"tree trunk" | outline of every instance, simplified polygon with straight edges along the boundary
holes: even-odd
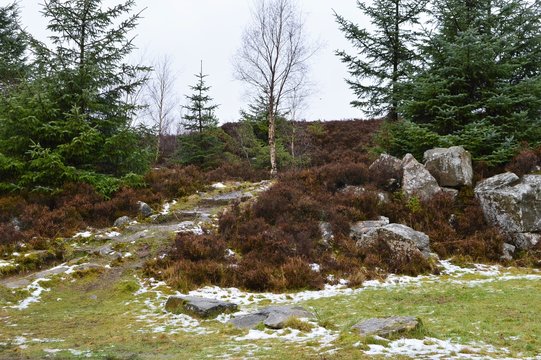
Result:
[[[268,132],[269,138],[269,145],[270,157],[271,169],[270,174],[271,178],[276,178],[277,174],[276,148],[276,138],[275,140],[276,134],[275,118],[274,109],[274,99],[271,94],[271,98],[269,103],[268,122],[269,122],[268,126],[269,126]]]

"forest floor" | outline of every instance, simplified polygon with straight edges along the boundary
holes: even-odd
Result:
[[[125,227],[85,231],[67,240],[66,262],[40,272],[0,278],[0,359],[70,359],[74,358],[113,359],[364,359],[392,358],[401,359],[541,359],[541,274],[538,270],[462,263],[458,265],[448,260],[440,262],[441,274],[415,277],[391,275],[383,281],[366,281],[361,288],[351,289],[346,284],[328,285],[322,290],[280,294],[243,292],[237,289],[205,287],[189,294],[233,301],[240,305],[241,313],[272,304],[296,304],[311,310],[317,316],[303,329],[271,329],[238,330],[227,323],[232,315],[222,315],[212,320],[199,320],[183,314],[173,314],[163,311],[167,296],[179,293],[161,282],[143,276],[142,268],[145,261],[164,255],[178,231],[202,232],[203,228],[216,226],[218,215],[233,200],[250,198],[270,185],[266,182],[254,184],[215,184],[212,191],[197,194],[165,205],[160,215],[152,221],[135,222]],[[350,327],[363,319],[396,315],[417,316],[423,321],[423,328],[405,339],[360,338]],[[15,254],[11,259],[0,260],[0,269],[18,265],[16,259],[24,259],[26,254]]]

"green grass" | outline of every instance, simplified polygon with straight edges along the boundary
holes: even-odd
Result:
[[[210,334],[198,335],[180,331],[176,334],[169,333],[175,327],[166,327],[167,333],[143,333],[138,331],[161,325],[159,320],[152,326],[137,321],[137,316],[143,314],[146,308],[144,300],[153,296],[145,294],[139,296],[136,303],[133,293],[139,288],[132,269],[122,272],[118,269],[103,273],[90,273],[72,282],[70,277],[43,283],[52,290],[43,293],[41,302],[21,311],[7,308],[0,310],[0,324],[4,324],[0,336],[0,359],[24,358],[39,359],[45,356],[45,349],[65,349],[55,354],[55,358],[68,359],[79,357],[66,350],[91,351],[93,359],[193,359],[210,358],[229,353],[232,359],[247,357],[267,359],[360,359],[367,358],[363,353],[367,343],[381,343],[369,339],[359,345],[361,338],[349,329],[352,325],[365,318],[396,315],[419,316],[423,321],[424,327],[418,338],[428,336],[440,339],[452,339],[458,343],[483,342],[499,348],[508,348],[514,357],[535,356],[541,347],[541,341],[536,334],[541,334],[541,281],[517,280],[488,283],[473,287],[445,282],[391,289],[369,289],[353,295],[306,301],[302,305],[316,309],[319,324],[340,332],[340,338],[332,345],[339,350],[332,354],[323,355],[317,341],[297,343],[276,339],[238,342],[234,338],[248,333],[214,321],[203,321],[202,325]],[[23,350],[13,341],[18,335],[31,339],[58,339],[63,341],[49,343],[29,342]],[[19,301],[25,294],[0,288],[0,297],[9,297],[9,301]],[[161,316],[159,309],[154,315]]]

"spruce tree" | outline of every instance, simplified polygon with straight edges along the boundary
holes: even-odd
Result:
[[[418,24],[418,18],[429,0],[374,0],[371,5],[361,1],[357,1],[357,5],[364,15],[368,16],[373,26],[373,30],[363,28],[339,15],[335,14],[340,29],[358,51],[358,55],[352,55],[343,50],[335,52],[347,66],[352,79],[345,80],[358,98],[350,103],[362,109],[367,113],[373,116],[386,115],[389,120],[398,120],[398,106],[401,99],[401,85],[412,73],[419,58],[415,51],[415,47],[419,34],[415,29]]]
[[[0,6],[0,93],[5,93],[10,86],[18,82],[25,77],[25,73],[27,69],[26,58],[25,54],[27,49],[28,43],[27,35],[21,28],[19,21],[19,9],[17,3],[13,3],[5,6]]]
[[[198,75],[196,73],[197,83],[193,86],[190,87],[194,94],[185,96],[189,103],[185,107],[187,113],[183,118],[184,121],[183,126],[190,132],[197,132],[202,133],[207,129],[217,127],[218,121],[214,113],[215,109],[220,105],[212,104],[212,99],[208,93],[211,87],[205,84],[205,79],[208,75],[203,74],[203,64],[201,61],[201,69]]]
[[[44,2],[43,14],[49,21],[48,27],[52,48],[33,40],[34,61],[32,65],[32,75],[18,91],[11,94],[5,101],[6,111],[0,114],[0,152],[24,165],[16,181],[19,187],[55,188],[67,181],[87,181],[101,188],[113,183],[110,175],[119,177],[132,172],[141,173],[148,169],[149,150],[142,140],[142,134],[129,127],[130,117],[136,105],[125,102],[126,95],[136,91],[144,80],[138,74],[147,70],[143,67],[129,65],[125,59],[135,47],[129,34],[135,27],[141,14],[132,12],[136,2],[130,0],[109,8],[104,7],[101,0],[49,0]]]
[[[425,45],[424,50],[427,66],[412,82],[403,110],[405,117],[441,135],[448,135],[443,141],[469,146],[475,157],[494,163],[502,162],[512,155],[512,151],[521,141],[540,142],[541,114],[541,10],[539,2],[531,3],[525,0],[482,0],[474,1],[442,0],[436,2],[434,14],[437,26],[435,34]],[[502,146],[512,150],[502,155]]]

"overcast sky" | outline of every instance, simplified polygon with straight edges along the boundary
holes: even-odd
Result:
[[[216,111],[221,123],[238,120],[240,109],[246,107],[248,100],[244,85],[234,79],[232,61],[234,55],[240,45],[242,31],[249,21],[253,0],[136,0],[138,9],[144,9],[143,18],[134,32],[139,54],[134,54],[135,59],[142,57],[148,63],[166,55],[171,58],[173,66],[177,74],[177,92],[183,102],[185,95],[190,93],[188,86],[194,84],[196,79],[193,75],[199,72],[200,60],[204,61],[204,73],[208,74],[208,84],[212,86],[211,95],[220,106]],[[350,49],[350,45],[338,29],[333,17],[333,10],[351,20],[361,23],[363,19],[354,0],[298,0],[299,7],[305,15],[306,29],[313,41],[322,44],[320,51],[311,59],[310,79],[315,85],[315,93],[307,101],[307,107],[302,113],[300,117],[309,120],[325,120],[361,118],[362,114],[358,109],[354,109],[348,104],[354,97],[344,81],[347,76],[345,67],[334,54],[335,49]],[[24,27],[33,35],[43,41],[47,38],[46,21],[41,14],[42,1],[32,0],[20,0],[21,18]],[[103,0],[104,5],[115,5],[122,1],[114,0]]]

